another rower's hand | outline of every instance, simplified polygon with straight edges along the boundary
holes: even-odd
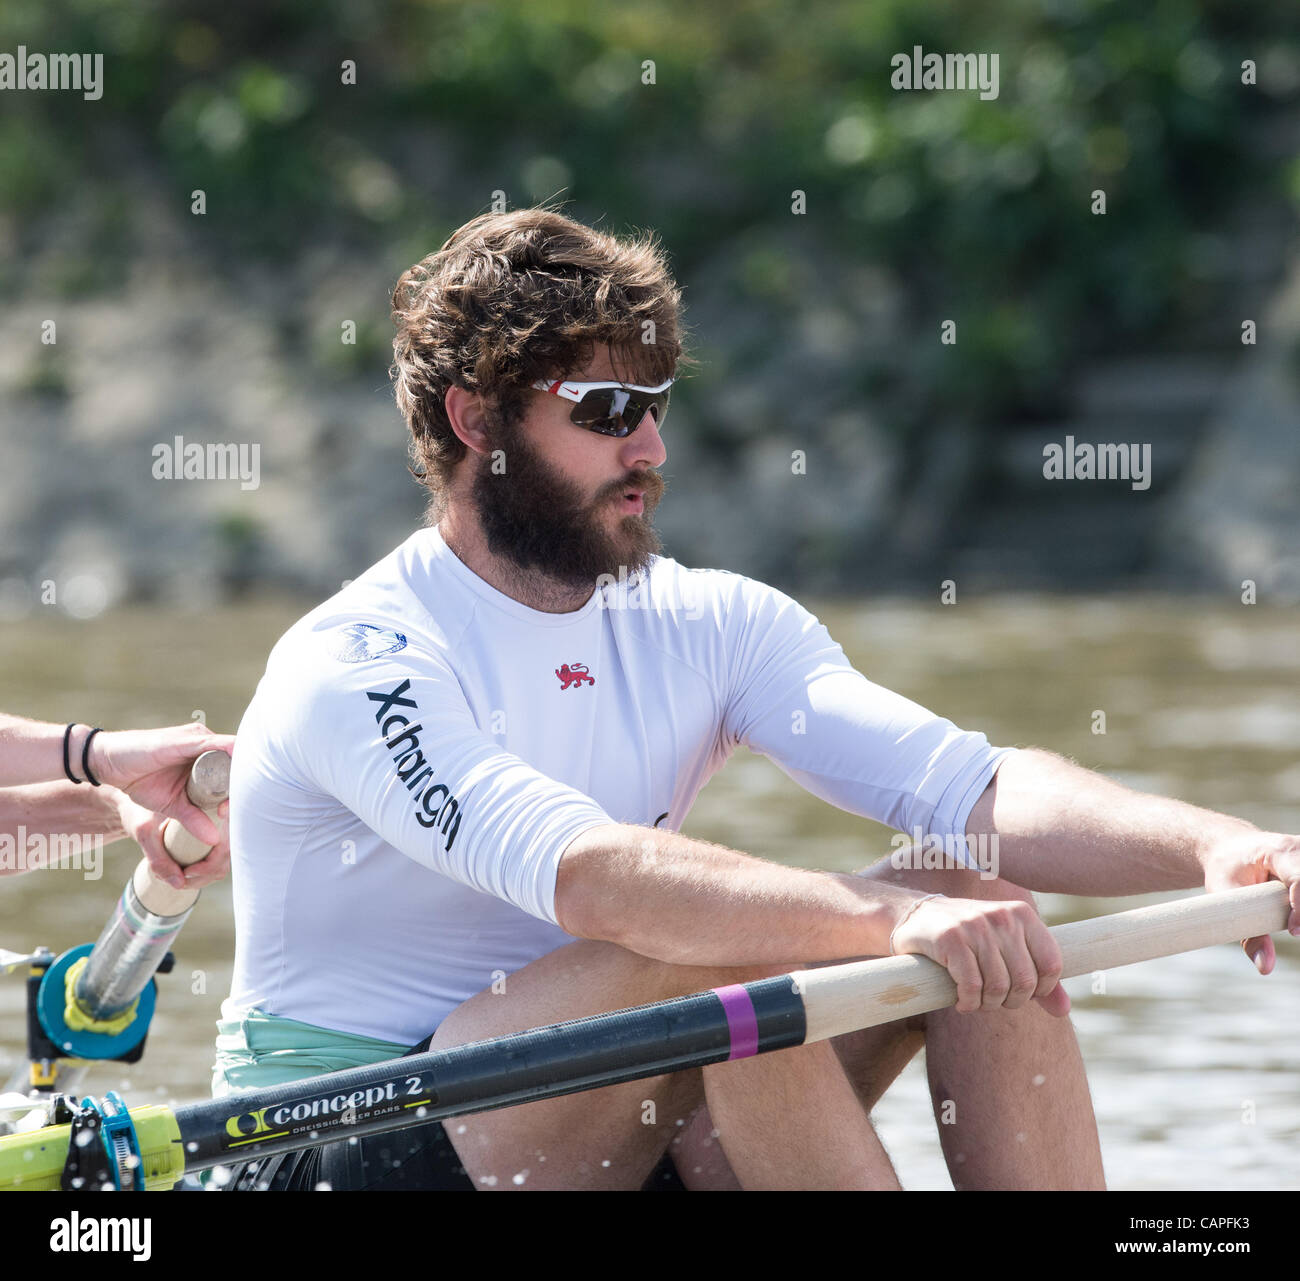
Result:
[[[163,841],[163,832],[168,819],[137,804],[128,795],[119,792],[117,804],[121,825],[126,835],[138,843],[153,872],[158,878],[177,889],[199,889],[226,876],[229,870],[229,839],[223,834],[206,857],[186,867],[176,863],[166,851]],[[227,799],[218,809],[219,818],[227,818],[229,803]]]
[[[937,897],[924,901],[903,918],[911,903],[900,903],[899,918],[904,920],[893,935],[894,952],[925,955],[945,968],[958,988],[958,1012],[1018,1009],[1033,1000],[1053,1016],[1063,1016],[1070,1011],[1070,1000],[1060,982],[1063,961],[1058,944],[1031,904],[1020,900],[998,901]]]
[[[1206,891],[1222,891],[1276,879],[1288,885],[1291,911],[1286,927],[1292,936],[1300,935],[1300,836],[1250,830],[1215,844],[1203,858]],[[1243,940],[1243,949],[1261,974],[1269,974],[1275,966],[1276,953],[1272,938],[1266,935]]]
[[[174,818],[200,840],[216,845],[222,840],[220,831],[203,812],[192,804],[185,791],[195,758],[207,750],[233,751],[234,736],[217,734],[196,722],[161,729],[101,732],[91,742],[91,768],[98,780],[126,792],[135,803],[160,816]]]

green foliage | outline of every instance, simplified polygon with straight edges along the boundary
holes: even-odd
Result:
[[[355,342],[345,343],[341,341],[339,329],[331,325],[322,327],[313,337],[312,350],[313,367],[318,371],[339,379],[351,377],[373,377],[374,371],[385,369],[392,357],[392,331],[386,317],[382,323],[377,320],[356,320]]]
[[[258,576],[263,549],[261,530],[257,520],[241,511],[230,510],[215,518],[211,527],[219,549],[219,572],[224,588],[232,594],[243,593]]]
[[[31,222],[40,211],[103,202],[134,166],[187,225],[191,191],[207,193],[207,215],[190,236],[198,253],[275,261],[324,244],[372,254],[403,245],[430,247],[503,190],[512,207],[561,194],[576,218],[658,229],[686,286],[716,271],[753,325],[744,335],[700,335],[727,348],[730,376],[763,367],[765,353],[807,308],[853,301],[845,265],[871,266],[899,282],[908,313],[893,340],[865,361],[855,357],[826,382],[845,397],[892,382],[901,388],[894,425],[915,430],[942,411],[980,420],[1048,403],[1071,365],[1097,345],[1148,341],[1207,302],[1195,285],[1196,236],[1220,218],[1233,194],[1267,180],[1246,140],[1274,90],[1240,85],[1240,59],[1276,53],[1294,67],[1300,23],[1294,8],[1170,0],[1134,8],[1117,0],[992,0],[973,6],[933,0],[739,0],[726,6],[674,0],[591,6],[580,0],[394,0],[390,3],[292,0],[74,0],[57,11],[34,0],[8,0],[0,17],[0,48],[103,51],[105,96],[90,104],[71,94],[10,94],[15,111],[0,119],[0,210]],[[912,50],[998,53],[1000,94],[901,92],[890,87],[890,58]],[[387,343],[367,333],[363,346],[327,358],[334,368]],[[959,345],[941,349],[935,340],[942,319],[958,322]],[[1106,192],[1107,215],[1090,212],[1093,191]],[[791,214],[793,191],[806,192],[807,214]],[[356,85],[340,83],[346,60],[356,63]],[[89,269],[84,286],[106,283]]]
[[[15,391],[22,394],[54,400],[62,400],[68,398],[69,390],[65,365],[54,357],[49,348],[42,348],[40,354],[31,360],[15,383]]]

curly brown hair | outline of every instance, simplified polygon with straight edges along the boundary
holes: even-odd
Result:
[[[445,394],[452,385],[480,394],[508,430],[523,417],[527,390],[534,381],[564,377],[588,363],[598,345],[610,345],[620,380],[647,385],[661,383],[690,361],[684,351],[680,293],[653,232],[622,240],[541,207],[479,216],[462,226],[438,250],[404,272],[393,291],[394,361],[390,371],[398,404],[410,430],[411,473],[429,489],[432,518],[466,446],[455,436],[445,411]]]

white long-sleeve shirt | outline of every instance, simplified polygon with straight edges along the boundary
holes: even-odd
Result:
[[[636,581],[609,584],[572,614],[540,613],[497,591],[459,561],[435,529],[423,530],[292,627],[278,643],[239,729],[233,762],[230,827],[237,934],[234,982],[222,1015],[232,1019],[251,1008],[354,1034],[413,1045],[463,1000],[572,939],[556,923],[554,899],[558,863],[570,842],[585,830],[610,821],[679,828],[704,784],[740,743],[764,754],[819,798],[903,830],[957,837],[1005,752],[861,676],[819,622],[792,599],[761,583],[724,571],[689,570],[662,556]]]

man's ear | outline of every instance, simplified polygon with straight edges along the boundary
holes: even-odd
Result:
[[[477,454],[484,455],[490,453],[487,430],[488,424],[481,397],[460,387],[451,386],[445,395],[444,408],[453,431],[469,450]]]

